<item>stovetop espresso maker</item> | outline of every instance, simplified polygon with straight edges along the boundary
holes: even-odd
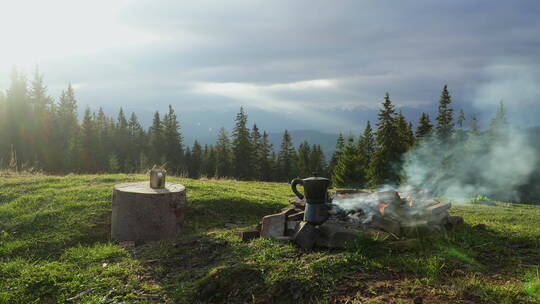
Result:
[[[329,217],[327,201],[328,201],[328,194],[327,190],[332,182],[327,178],[314,176],[309,178],[301,179],[297,178],[292,180],[291,184],[291,188],[298,198],[304,199],[304,195],[297,190],[297,185],[300,184],[303,186],[306,200],[306,204],[304,216],[304,221],[315,225],[319,225],[325,222]]]

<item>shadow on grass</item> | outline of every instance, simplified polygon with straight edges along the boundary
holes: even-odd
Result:
[[[266,215],[278,212],[286,205],[275,202],[254,202],[250,200],[237,198],[231,199],[217,199],[195,200],[189,203],[189,208],[186,214],[186,223],[188,228],[195,230],[202,230],[223,227],[227,223],[236,223],[240,225],[255,225],[260,222],[261,218]]]

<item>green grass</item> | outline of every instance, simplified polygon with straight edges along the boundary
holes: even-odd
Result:
[[[479,204],[452,207],[452,214],[464,216],[466,224],[463,228],[437,237],[423,239],[414,245],[405,247],[382,240],[359,239],[346,250],[317,250],[307,253],[288,243],[265,239],[242,243],[236,234],[238,230],[256,225],[264,215],[278,211],[285,206],[292,195],[287,184],[231,181],[198,180],[170,177],[169,181],[185,184],[188,190],[189,209],[186,218],[184,234],[176,240],[123,248],[110,241],[111,192],[114,184],[147,179],[142,175],[77,175],[61,177],[34,175],[0,175],[0,303],[61,303],[83,291],[89,292],[78,299],[77,303],[194,303],[201,302],[264,303],[331,302],[366,303],[412,303],[414,298],[420,297],[427,303],[540,303],[540,208],[536,206],[498,203],[494,206]],[[238,227],[225,229],[225,223],[240,222]],[[487,224],[487,229],[472,228],[477,224]]]

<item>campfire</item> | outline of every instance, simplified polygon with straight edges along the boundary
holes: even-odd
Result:
[[[326,206],[328,210],[328,216],[324,223],[310,223],[306,221],[304,215],[309,199],[295,197],[290,200],[291,205],[283,209],[280,213],[265,216],[258,229],[241,232],[241,237],[245,240],[258,236],[277,239],[294,241],[301,247],[308,250],[315,246],[331,248],[344,248],[348,242],[358,238],[359,234],[368,234],[380,239],[399,240],[443,233],[447,230],[462,224],[463,218],[455,216],[449,216],[450,203],[439,201],[430,197],[426,191],[420,190],[375,192],[356,190],[339,190],[327,198]]]

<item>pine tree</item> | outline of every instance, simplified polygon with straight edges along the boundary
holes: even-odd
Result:
[[[200,178],[202,169],[202,158],[203,158],[201,145],[199,144],[197,140],[195,140],[193,146],[191,150],[191,156],[190,160],[188,164],[189,172],[189,177],[197,179]]]
[[[252,128],[251,135],[250,135],[253,154],[252,156],[253,162],[253,177],[257,180],[262,180],[262,152],[263,154],[262,147],[262,136],[256,124],[254,124]]]
[[[17,162],[18,170],[32,159],[33,150],[30,124],[33,118],[32,110],[28,94],[27,81],[24,75],[14,68],[11,75],[11,83],[6,95],[5,101],[6,111],[6,124],[5,122],[7,142],[6,146],[12,147],[17,156]]]
[[[232,177],[232,157],[231,152],[230,141],[228,136],[224,128],[221,128],[219,132],[217,141],[215,149],[216,155],[216,169],[215,176],[219,178],[224,177]]]
[[[403,155],[414,143],[411,138],[411,133],[410,126],[406,120],[401,110],[395,120],[396,128],[398,136],[399,137],[395,139],[399,142],[396,145],[396,146],[400,155]]]
[[[479,132],[478,118],[477,117],[474,113],[472,116],[471,114],[471,126],[470,124],[471,132],[474,134],[478,134]]]
[[[81,151],[82,171],[88,173],[94,173],[98,172],[99,168],[98,161],[96,157],[98,154],[98,149],[99,145],[98,138],[98,133],[95,122],[92,116],[91,110],[87,107],[85,110],[82,124],[81,133]]]
[[[463,125],[466,119],[465,116],[464,110],[462,109],[461,109],[458,117],[457,122],[456,122],[459,128],[459,129],[463,129]]]
[[[339,157],[339,156],[343,149],[345,145],[345,140],[342,134],[340,133],[337,139],[335,149],[331,157],[329,168],[330,174],[332,175],[334,169],[337,164]]]
[[[133,168],[128,168],[128,163],[133,160],[129,160],[130,144],[130,139],[128,127],[128,123],[122,108],[120,108],[117,118],[116,128],[114,136],[115,148],[115,154],[118,160],[119,170],[121,172],[128,172]]]
[[[32,135],[34,147],[32,149],[35,156],[42,168],[49,172],[54,170],[53,159],[53,155],[55,152],[55,144],[50,142],[54,131],[54,106],[52,98],[47,93],[47,88],[43,81],[43,75],[38,72],[40,71],[36,68],[29,92],[29,98],[33,108]]]
[[[367,184],[368,180],[368,170],[370,166],[372,160],[377,147],[376,145],[376,141],[371,125],[370,121],[368,121],[365,128],[363,133],[360,138],[357,145],[359,168],[359,184],[363,185]]]
[[[281,172],[278,161],[278,156],[275,151],[272,151],[269,161],[270,167],[270,172],[271,172],[269,180],[272,181],[281,181],[281,180],[280,176]]]
[[[327,176],[327,168],[325,156],[322,150],[320,145],[316,144],[314,144],[311,149],[310,160],[310,172],[313,173],[317,174],[319,176]]]
[[[437,118],[436,117],[437,122],[436,129],[437,137],[443,142],[447,142],[451,137],[454,131],[453,116],[453,110],[450,106],[451,101],[451,97],[448,91],[447,85],[445,85],[441,94],[439,105],[439,110]]]
[[[129,144],[129,153],[128,158],[130,161],[128,165],[132,172],[139,172],[148,168],[144,167],[141,167],[141,157],[144,161],[142,163],[146,162],[147,158],[146,153],[146,135],[144,130],[139,122],[137,117],[135,113],[132,113],[128,122]]]
[[[261,172],[260,179],[266,181],[272,180],[272,169],[274,164],[272,164],[271,153],[273,153],[273,147],[269,140],[269,135],[264,131],[261,139],[260,156],[259,163],[260,161],[260,168]]]
[[[234,174],[235,178],[242,180],[248,180],[252,178],[253,174],[253,146],[250,137],[250,133],[247,127],[247,116],[242,107],[236,117],[235,121],[236,121],[233,133],[232,150]]]
[[[164,156],[167,163],[168,172],[169,171],[173,174],[177,174],[183,172],[181,171],[187,170],[186,166],[182,162],[184,154],[183,143],[183,138],[180,132],[180,126],[177,120],[177,117],[171,105],[169,105],[168,113],[164,116],[163,123],[163,136],[164,142],[160,143],[164,148]]]
[[[425,113],[422,113],[419,123],[416,130],[416,138],[419,139],[423,139],[431,137],[433,129],[433,126],[430,121],[429,115]]]
[[[7,129],[8,129],[6,124],[7,120],[7,107],[4,96],[2,92],[0,92],[0,169],[7,167],[8,163],[8,147],[10,143],[8,139]]]
[[[216,172],[216,157],[215,148],[212,146],[205,145],[203,155],[203,169],[204,175],[208,178],[209,178],[213,177]]]
[[[67,91],[62,91],[57,108],[58,130],[58,155],[63,162],[61,170],[65,172],[69,171],[75,167],[78,160],[76,159],[77,151],[73,151],[80,147],[76,137],[79,133],[79,128],[77,116],[77,104],[74,92],[71,85],[68,85]]]
[[[165,153],[164,144],[164,136],[163,125],[160,118],[159,112],[156,111],[153,118],[153,122],[149,130],[149,156],[151,162],[155,165],[159,165],[163,164],[164,160]]]
[[[113,144],[112,131],[110,128],[109,120],[105,114],[102,108],[100,106],[96,119],[96,126],[98,137],[98,146],[96,158],[98,161],[99,167],[99,171],[104,172],[108,170],[109,164],[109,155],[112,153],[113,149],[112,150]]]
[[[281,181],[290,181],[292,178],[297,176],[297,172],[295,166],[296,153],[293,145],[292,140],[287,130],[285,130],[282,139],[280,150],[278,155],[277,164],[279,169],[278,178]]]
[[[347,143],[343,149],[340,155],[336,166],[333,172],[332,177],[333,184],[338,187],[361,187],[364,183],[362,176],[360,164],[359,154],[354,143],[354,138],[352,135],[348,137]]]
[[[400,162],[401,148],[397,139],[399,135],[396,128],[395,119],[396,114],[388,93],[386,93],[382,108],[379,112],[378,117],[379,121],[377,125],[378,127],[376,134],[377,148],[375,152],[368,172],[370,185],[374,187],[380,185],[387,183],[397,183],[400,177],[398,166]]]
[[[491,121],[490,124],[490,135],[494,138],[502,136],[507,129],[508,127],[508,122],[506,118],[506,110],[505,110],[503,101],[501,100],[494,117]]]
[[[183,156],[186,166],[183,170],[182,172],[182,176],[191,177],[191,173],[190,170],[193,170],[192,165],[191,167],[192,155],[190,147],[187,147],[184,152]]]
[[[297,164],[296,164],[299,176],[302,177],[308,177],[312,175],[313,173],[310,162],[311,152],[311,148],[308,142],[307,141],[303,141],[299,146],[297,156]]]

